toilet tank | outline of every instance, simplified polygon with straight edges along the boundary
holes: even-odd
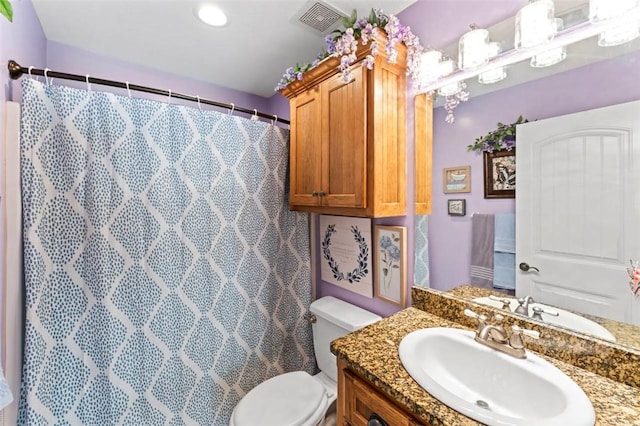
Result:
[[[334,381],[337,381],[337,375],[336,358],[330,351],[330,342],[345,335],[375,322],[381,319],[381,317],[361,308],[331,296],[325,296],[313,302],[310,307],[310,311],[316,316],[316,322],[312,324],[314,349],[318,367],[328,376]]]

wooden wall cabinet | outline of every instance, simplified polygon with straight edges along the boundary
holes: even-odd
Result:
[[[361,66],[361,61],[368,53],[369,45],[358,47],[358,61],[351,68],[352,78],[346,84],[337,69],[338,58],[330,58],[305,74],[303,80],[293,82],[280,92],[290,99],[290,209],[319,213],[363,217],[384,217],[406,215],[406,47],[400,43],[397,64],[388,63],[383,52],[376,56],[374,68],[370,70]],[[381,39],[378,46],[385,46]]]
[[[337,415],[337,425],[344,426],[367,426],[369,420],[374,413],[389,426],[423,426],[424,424],[400,408],[393,402],[367,382],[349,370],[342,362],[338,360],[338,392]]]

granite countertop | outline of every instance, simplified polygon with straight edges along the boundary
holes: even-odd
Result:
[[[368,380],[389,397],[397,402],[424,422],[435,426],[444,425],[458,426],[479,424],[438,401],[416,383],[403,367],[398,355],[398,345],[405,335],[420,328],[439,327],[465,328],[458,324],[415,308],[408,308],[396,314],[332,342],[331,349],[336,356],[345,361],[348,367]],[[620,383],[546,356],[537,354],[553,364],[570,377],[583,389],[591,401],[596,413],[596,426],[640,425],[640,392],[637,388]]]

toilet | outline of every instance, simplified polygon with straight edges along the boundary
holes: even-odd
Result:
[[[330,342],[351,332],[382,319],[375,314],[331,296],[325,296],[311,303],[310,310],[315,318],[312,327],[315,356],[320,372],[313,376],[303,371],[285,373],[269,379],[254,388],[244,396],[234,409],[230,421],[230,426],[317,426],[323,424],[327,411],[337,398],[337,373],[336,358],[330,351]]]

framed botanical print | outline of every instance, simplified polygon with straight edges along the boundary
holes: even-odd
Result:
[[[375,225],[375,269],[376,273],[375,284],[375,297],[398,306],[404,307],[406,302],[407,272],[407,257],[406,238],[407,228],[403,226],[395,226]]]

